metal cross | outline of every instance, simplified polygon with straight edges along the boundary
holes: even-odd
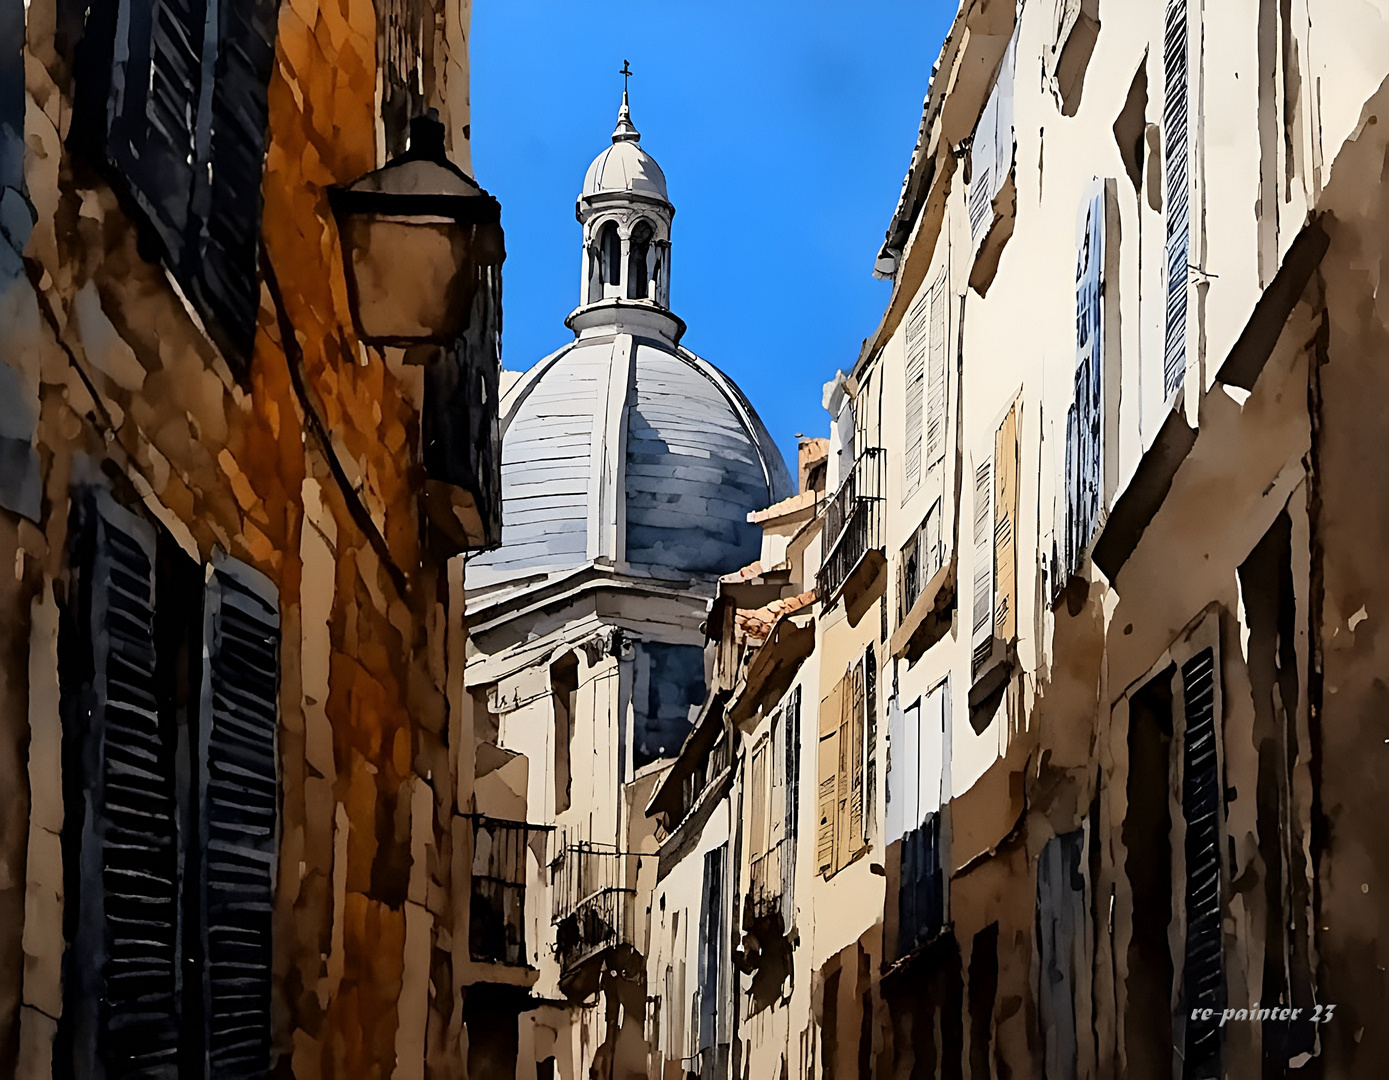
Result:
[[[623,67],[620,72],[624,77],[624,94],[626,94],[628,87],[627,82],[632,73],[629,67],[628,61],[624,59]]]

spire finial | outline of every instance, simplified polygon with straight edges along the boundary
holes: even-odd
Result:
[[[624,85],[623,96],[616,127],[612,135],[613,142],[627,141],[638,142],[640,138],[640,134],[631,122],[627,83],[632,74],[628,61],[624,58],[623,67],[619,72],[624,78]]]

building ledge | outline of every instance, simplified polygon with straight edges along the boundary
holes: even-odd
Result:
[[[849,573],[835,598],[843,602],[850,624],[856,626],[867,611],[886,591],[886,557],[882,548],[870,548],[858,561]]]
[[[953,619],[956,589],[954,556],[952,556],[932,577],[892,636],[890,647],[891,655],[896,659],[905,659],[911,665],[947,633]]]
[[[815,647],[815,624],[812,617],[803,627],[784,615],[776,621],[763,645],[758,648],[749,665],[741,688],[736,692],[729,714],[733,722],[740,725],[756,716],[759,711],[779,700],[789,687],[801,665]]]
[[[1197,433],[1188,426],[1179,408],[1168,415],[1148,451],[1143,455],[1132,478],[1119,497],[1104,523],[1092,549],[1092,562],[1113,582],[1165,500],[1177,471],[1194,446]]]

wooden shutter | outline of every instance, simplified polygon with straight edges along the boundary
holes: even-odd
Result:
[[[785,788],[785,835],[794,839],[798,834],[799,796],[799,784],[801,763],[800,733],[801,689],[798,685],[792,692],[785,715],[785,732],[786,746],[785,767],[786,771]],[[796,846],[792,843],[790,850],[794,852]]]
[[[278,811],[277,740],[279,613],[274,585],[252,568],[230,559],[220,559],[208,580],[205,628],[205,663],[198,754],[198,787],[202,849],[202,891],[207,1074],[216,1080],[261,1077],[270,1069],[271,935]]]
[[[926,397],[926,466],[933,465],[943,457],[945,452],[947,323],[946,314],[946,276],[943,271],[930,292],[929,351]]]
[[[1220,818],[1223,811],[1217,740],[1214,649],[1206,647],[1180,666],[1184,722],[1182,754],[1182,809],[1185,822],[1185,888],[1186,934],[1182,1012],[1210,1008],[1217,1018],[1224,1005],[1222,929]],[[1220,1034],[1217,1021],[1186,1021],[1183,1076],[1194,1078],[1219,1077]]]
[[[767,810],[769,798],[767,762],[769,754],[769,744],[765,741],[754,750],[751,766],[751,784],[750,799],[751,803],[750,858],[755,861],[768,850],[767,837],[769,823]]]
[[[1166,294],[1164,369],[1164,395],[1169,398],[1183,384],[1187,360],[1187,337],[1190,204],[1189,51],[1188,0],[1167,0],[1164,39],[1164,80],[1163,139],[1165,146]]]
[[[996,152],[995,145],[998,110],[997,84],[995,84],[977,123],[972,142],[970,161],[971,174],[968,201],[972,243],[977,246],[981,239],[988,231],[993,219],[992,200],[995,188],[993,174]]]
[[[923,398],[925,367],[930,344],[930,318],[933,293],[929,292],[917,301],[908,318],[906,338],[905,435],[906,440],[904,465],[905,495],[911,495],[920,484],[922,469]]]
[[[1015,403],[996,432],[995,446],[994,567],[994,636],[1001,641],[1010,642],[1016,637],[1017,616],[1016,549],[1016,524],[1018,512],[1018,476],[1019,458],[1017,408]]]
[[[1103,397],[1104,350],[1103,316],[1104,296],[1103,268],[1105,243],[1104,225],[1106,197],[1102,186],[1082,207],[1077,255],[1076,286],[1076,361],[1072,402],[1067,419],[1065,494],[1062,553],[1063,563],[1055,588],[1061,589],[1071,575],[1078,573],[1086,551],[1098,525],[1102,500],[1104,416]]]
[[[840,747],[843,766],[841,793],[841,815],[847,815],[847,828],[842,829],[840,851],[841,865],[846,864],[862,845],[864,834],[865,750],[865,690],[863,665],[855,662],[846,678],[846,691],[844,699],[844,716]]]
[[[90,663],[82,708],[88,725],[80,758],[86,770],[81,782],[87,805],[84,817],[78,804],[68,810],[80,832],[80,889],[69,897],[78,925],[66,986],[73,1059],[97,1076],[102,1061],[124,1076],[153,1080],[178,1077],[181,980],[179,966],[180,918],[174,735],[160,717],[155,648],[155,529],[118,505],[104,490],[85,495],[76,571],[88,600],[80,649]]]
[[[974,492],[974,533],[973,616],[972,639],[976,668],[990,651],[993,622],[992,593],[994,545],[993,540],[992,475],[992,459],[987,457],[976,469]]]
[[[818,821],[816,847],[816,871],[829,876],[835,869],[836,841],[839,828],[840,726],[845,684],[841,681],[835,684],[830,693],[821,703],[819,724],[818,763]]]
[[[260,297],[258,262],[264,164],[267,141],[268,113],[267,89],[274,63],[278,0],[221,0],[217,8],[219,23],[215,79],[211,102],[207,152],[210,167],[197,177],[201,186],[210,179],[207,207],[197,206],[202,227],[199,274],[193,283],[194,294],[212,316],[235,353],[248,358],[252,349]]]

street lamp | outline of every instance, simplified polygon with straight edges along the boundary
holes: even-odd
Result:
[[[411,119],[409,148],[382,167],[343,187],[329,188],[329,201],[339,229],[352,317],[360,339],[369,344],[400,346],[452,343],[470,327],[481,281],[500,268],[505,256],[499,203],[446,157],[443,126],[432,108],[428,115]],[[500,289],[483,288],[481,302],[500,305]]]

